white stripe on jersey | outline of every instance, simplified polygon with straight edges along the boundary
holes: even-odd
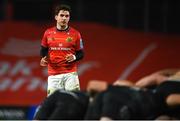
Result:
[[[80,49],[83,49],[83,45],[82,38],[80,40]]]

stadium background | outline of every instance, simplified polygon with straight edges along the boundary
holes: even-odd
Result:
[[[180,30],[180,1],[172,0],[119,0],[115,1],[79,0],[1,0],[0,3],[0,119],[32,119],[32,116],[36,107],[46,96],[46,87],[47,69],[39,66],[39,50],[41,37],[46,28],[51,26],[55,23],[52,9],[56,4],[61,3],[69,4],[72,8],[72,12],[70,25],[74,27],[80,31],[84,40],[85,52],[85,58],[79,62],[79,71],[81,87],[85,91],[88,81],[93,80],[102,80],[107,81],[110,83],[118,79],[126,79],[135,81],[146,75],[161,69],[174,68],[180,68],[180,55],[179,57],[180,49],[180,38],[179,34]]]

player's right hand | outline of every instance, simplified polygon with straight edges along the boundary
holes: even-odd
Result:
[[[47,66],[48,64],[48,59],[46,55],[45,57],[41,58],[40,63],[41,66]]]

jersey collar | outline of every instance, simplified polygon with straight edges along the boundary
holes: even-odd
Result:
[[[56,30],[60,32],[68,32],[70,28],[69,25],[66,29],[62,30],[61,30],[56,27]]]

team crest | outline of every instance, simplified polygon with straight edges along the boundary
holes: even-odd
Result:
[[[67,37],[66,42],[70,42],[74,39],[72,37]]]

